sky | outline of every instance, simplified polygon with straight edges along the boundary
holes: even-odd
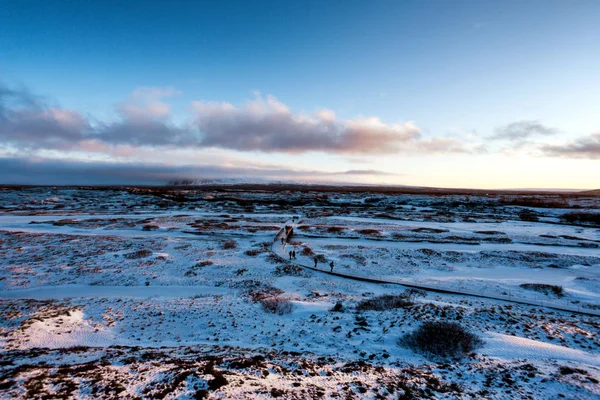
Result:
[[[600,188],[600,2],[594,0],[462,1],[449,0],[389,1],[106,1],[0,0],[0,184],[161,184],[180,179],[238,179],[313,182],[338,182],[468,188]]]

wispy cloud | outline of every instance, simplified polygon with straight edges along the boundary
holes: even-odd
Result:
[[[522,141],[535,136],[549,136],[557,134],[558,130],[553,128],[547,127],[535,120],[522,120],[497,128],[494,134],[488,138],[494,140],[518,141]]]
[[[544,145],[539,148],[546,155],[550,156],[574,158],[600,159],[600,133],[596,133],[588,136],[579,138],[572,142],[561,145]]]
[[[372,169],[368,169],[366,170],[349,170],[341,172],[334,174],[341,175],[362,175],[377,176],[375,175],[384,176],[397,176],[398,174],[391,173]]]

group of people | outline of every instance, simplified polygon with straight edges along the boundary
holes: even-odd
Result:
[[[285,249],[287,242],[287,236],[289,232],[287,224],[284,228],[284,235],[282,235],[281,239],[281,243],[284,249]],[[296,254],[295,247],[294,249],[289,251],[289,260],[295,260],[296,258]],[[319,257],[315,255],[314,260],[314,267],[317,268]],[[330,268],[330,272],[333,272],[334,267],[334,263],[332,260],[329,264]],[[298,217],[293,217],[293,221],[294,220]]]

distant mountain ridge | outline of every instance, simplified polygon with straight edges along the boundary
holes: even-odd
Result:
[[[404,188],[408,189],[439,190],[441,191],[458,189],[497,192],[495,191],[518,192],[558,193],[597,196],[600,196],[600,189],[587,190],[575,189],[533,188],[500,188],[492,189],[470,188],[451,188],[420,186],[411,185],[393,184],[363,183],[327,181],[312,181],[297,179],[279,180],[251,177],[253,178],[211,178],[189,179],[180,179],[169,181],[166,186],[212,186],[223,185],[227,186],[246,185],[256,185],[273,186],[284,185],[345,187],[349,186],[356,187],[379,187],[396,188],[400,189]]]
[[[244,178],[223,178],[213,179],[208,178],[204,179],[181,179],[169,181],[168,184],[170,186],[191,186],[214,185],[226,185],[249,184],[265,184],[270,182],[266,180],[257,179],[253,178],[252,179]]]
[[[578,194],[584,195],[599,196],[600,196],[600,189],[593,189],[595,190],[590,190],[578,192]]]
[[[204,186],[227,185],[235,186],[236,185],[270,185],[274,186],[281,185],[308,185],[343,186],[351,185],[354,186],[380,186],[376,184],[359,183],[319,181],[296,180],[292,179],[288,180],[276,180],[256,178],[207,178],[205,179],[181,179],[169,181],[167,186]],[[385,185],[392,187],[405,187],[405,185]]]

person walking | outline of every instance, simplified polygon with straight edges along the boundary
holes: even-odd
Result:
[[[317,268],[318,258],[316,257],[314,257],[314,267]]]
[[[292,260],[293,251],[291,249],[289,252],[289,259]]]
[[[330,265],[331,271],[329,272],[333,272],[334,266],[334,262],[332,261],[331,260]]]
[[[285,240],[283,236],[281,238],[281,244],[283,245],[284,244],[284,240]]]
[[[295,259],[296,259],[296,252],[294,249],[292,252],[292,258]]]

